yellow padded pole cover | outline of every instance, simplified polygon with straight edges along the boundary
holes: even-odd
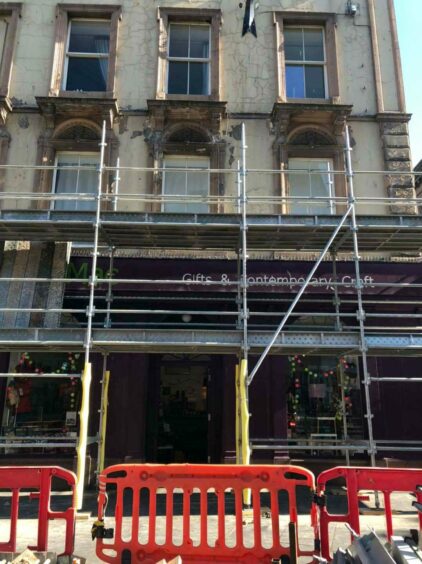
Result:
[[[80,418],[80,423],[79,436],[77,448],[77,475],[76,498],[76,509],[79,510],[82,508],[84,492],[85,478],[86,457],[88,434],[89,405],[90,401],[90,390],[92,375],[92,368],[91,363],[86,363],[84,369],[82,376],[82,394],[81,409],[79,414]]]

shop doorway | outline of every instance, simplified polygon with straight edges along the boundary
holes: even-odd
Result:
[[[155,460],[159,463],[169,463],[173,462],[206,463],[208,459],[208,365],[200,363],[196,364],[180,363],[163,363],[160,367],[160,381],[157,416],[155,420]]]

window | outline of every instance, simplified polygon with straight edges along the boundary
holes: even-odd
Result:
[[[63,89],[67,91],[107,91],[108,64],[110,40],[110,22],[102,20],[75,20],[70,21],[68,36]]]
[[[333,176],[331,172],[333,170],[332,161],[327,159],[289,158],[289,171],[293,172],[288,174],[289,184],[289,196],[307,199],[312,198],[323,198],[326,200],[316,200],[315,202],[303,201],[290,201],[289,208],[290,213],[295,214],[316,214],[318,215],[334,213],[334,202],[328,199],[333,197],[334,193]]]
[[[75,199],[70,199],[54,200],[54,210],[77,211],[85,210],[92,211],[96,209],[96,201],[93,199],[78,199],[76,195],[89,197],[95,195],[97,191],[98,177],[96,168],[99,161],[99,157],[98,153],[81,153],[63,152],[56,155],[56,165],[58,168],[54,176],[53,185],[55,194],[71,195],[75,193]]]
[[[8,96],[13,64],[13,57],[15,45],[18,22],[21,13],[22,3],[5,2],[0,4],[0,96]]]
[[[118,28],[121,12],[120,6],[103,4],[59,4],[57,8],[55,43],[51,83],[49,96],[56,96],[64,95],[68,98],[92,97],[101,98],[114,98],[116,60]]]
[[[173,213],[207,213],[209,209],[207,201],[202,202],[201,198],[208,199],[210,182],[210,175],[206,172],[193,172],[196,170],[209,170],[210,166],[210,162],[209,158],[189,156],[169,156],[164,159],[163,195],[168,197],[175,196],[174,201],[163,200],[162,211]],[[170,169],[192,169],[188,171],[175,171]],[[196,201],[188,201],[190,196]],[[180,203],[176,200],[180,198]]]
[[[168,69],[167,94],[204,95],[210,95],[210,56],[211,30],[210,25],[206,24],[199,25],[183,24],[171,24],[170,29],[168,55]]]
[[[159,7],[158,12],[158,49],[159,55],[158,59],[156,100],[169,100],[198,99],[198,101],[209,100],[220,101],[220,44],[221,10],[204,8]]]
[[[326,72],[326,62],[324,38],[324,29],[315,27],[286,27],[284,31],[286,88],[287,98],[326,98],[325,76]]]

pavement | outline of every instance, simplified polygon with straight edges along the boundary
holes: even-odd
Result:
[[[89,491],[82,511],[76,522],[76,533],[75,554],[86,558],[87,563],[97,563],[102,562],[95,556],[95,544],[91,539],[91,527],[96,517],[96,494]],[[412,506],[413,496],[406,494],[398,494],[392,496],[393,520],[396,535],[407,535],[411,529],[418,529],[418,515]],[[20,502],[20,516],[18,527],[19,550],[23,550],[29,545],[34,544],[37,532],[37,502],[24,495]],[[298,490],[299,540],[301,548],[313,550],[313,535],[308,514],[311,501],[308,492]],[[373,493],[368,493],[368,500],[361,504],[361,532],[366,533],[372,528],[385,540],[385,520],[381,510],[375,511],[375,501]],[[227,546],[233,546],[236,530],[233,499],[229,493],[226,497],[225,539]],[[183,501],[181,494],[173,493],[174,510],[173,525],[173,540],[177,545],[180,541],[183,529],[182,507]],[[344,489],[336,488],[327,494],[327,505],[330,512],[341,514],[347,510],[347,501]],[[157,501],[157,510],[156,537],[157,543],[164,543],[166,522],[166,496],[159,493]],[[59,553],[63,551],[64,523],[60,521],[50,521],[49,550]],[[193,493],[190,502],[190,533],[194,546],[199,540],[200,523],[199,512],[199,497]],[[218,528],[217,523],[215,494],[210,493],[208,504],[208,543],[212,546],[216,542]],[[330,528],[331,547],[334,552],[339,547],[347,547],[350,542],[350,535],[343,524],[337,523]],[[9,532],[10,497],[0,497],[0,542],[8,540]],[[149,499],[140,497],[139,542],[145,544],[148,519],[148,511]],[[288,507],[284,496],[280,496],[280,520],[281,543],[288,545]],[[123,538],[130,538],[132,523],[130,515],[131,499],[127,498],[124,502],[124,513],[122,529]],[[52,497],[51,510],[61,510],[68,506],[70,498],[62,492]],[[262,516],[262,541],[264,546],[271,546],[271,520]],[[115,499],[111,494],[106,514],[106,527],[115,527],[113,516]],[[253,526],[247,523],[243,528],[243,537],[245,546],[253,546]],[[269,505],[263,493],[262,505]],[[301,563],[309,562],[309,559],[300,559]]]

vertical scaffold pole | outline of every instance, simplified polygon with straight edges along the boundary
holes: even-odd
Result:
[[[248,295],[247,266],[248,253],[247,246],[247,202],[246,179],[246,141],[245,124],[242,122],[241,135],[241,158],[240,169],[241,191],[241,220],[240,224],[241,234],[241,247],[240,251],[241,257],[241,276],[240,280],[241,288],[241,302],[242,328],[243,332],[242,336],[241,359],[239,367],[238,379],[239,387],[239,399],[241,447],[239,451],[242,464],[250,464],[249,423],[249,411],[248,376],[248,319],[249,315],[248,306]],[[250,495],[246,494],[244,498],[245,504],[250,504]]]
[[[365,312],[363,306],[363,302],[362,291],[363,287],[360,272],[360,263],[358,237],[358,228],[356,218],[356,202],[354,192],[354,176],[351,157],[352,151],[349,128],[347,125],[345,129],[346,149],[346,174],[348,189],[348,198],[351,209],[351,227],[353,242],[356,285],[356,292],[358,308],[357,317],[359,323],[360,341],[360,349],[362,361],[366,407],[366,412],[369,448],[368,451],[372,466],[376,466],[376,447],[373,435],[373,426],[372,422],[373,416],[371,407],[370,388],[370,377],[368,369],[367,356],[367,350],[365,332]]]
[[[110,376],[110,372],[107,368],[107,354],[103,354],[103,363],[101,387],[101,401],[99,413],[99,424],[97,466],[97,482],[100,475],[104,468],[106,436],[108,406],[108,392]]]
[[[114,263],[114,249],[112,245],[109,249],[109,269],[107,274],[108,282],[108,286],[106,298],[106,315],[104,323],[104,328],[111,328],[111,305],[113,301],[113,287],[112,282]]]
[[[88,427],[91,379],[91,368],[90,357],[92,342],[92,332],[93,318],[95,314],[95,307],[94,303],[95,295],[95,288],[97,281],[96,275],[101,214],[102,189],[104,170],[104,159],[106,143],[106,124],[104,120],[103,124],[100,148],[100,162],[98,168],[98,178],[96,200],[96,213],[94,227],[94,242],[92,256],[92,260],[91,275],[89,281],[89,302],[87,310],[87,324],[84,348],[85,348],[85,357],[84,368],[82,378],[82,397],[80,415],[80,423],[79,436],[77,448],[77,476],[76,499],[76,507],[78,510],[82,509],[85,481],[86,456],[88,437]]]

